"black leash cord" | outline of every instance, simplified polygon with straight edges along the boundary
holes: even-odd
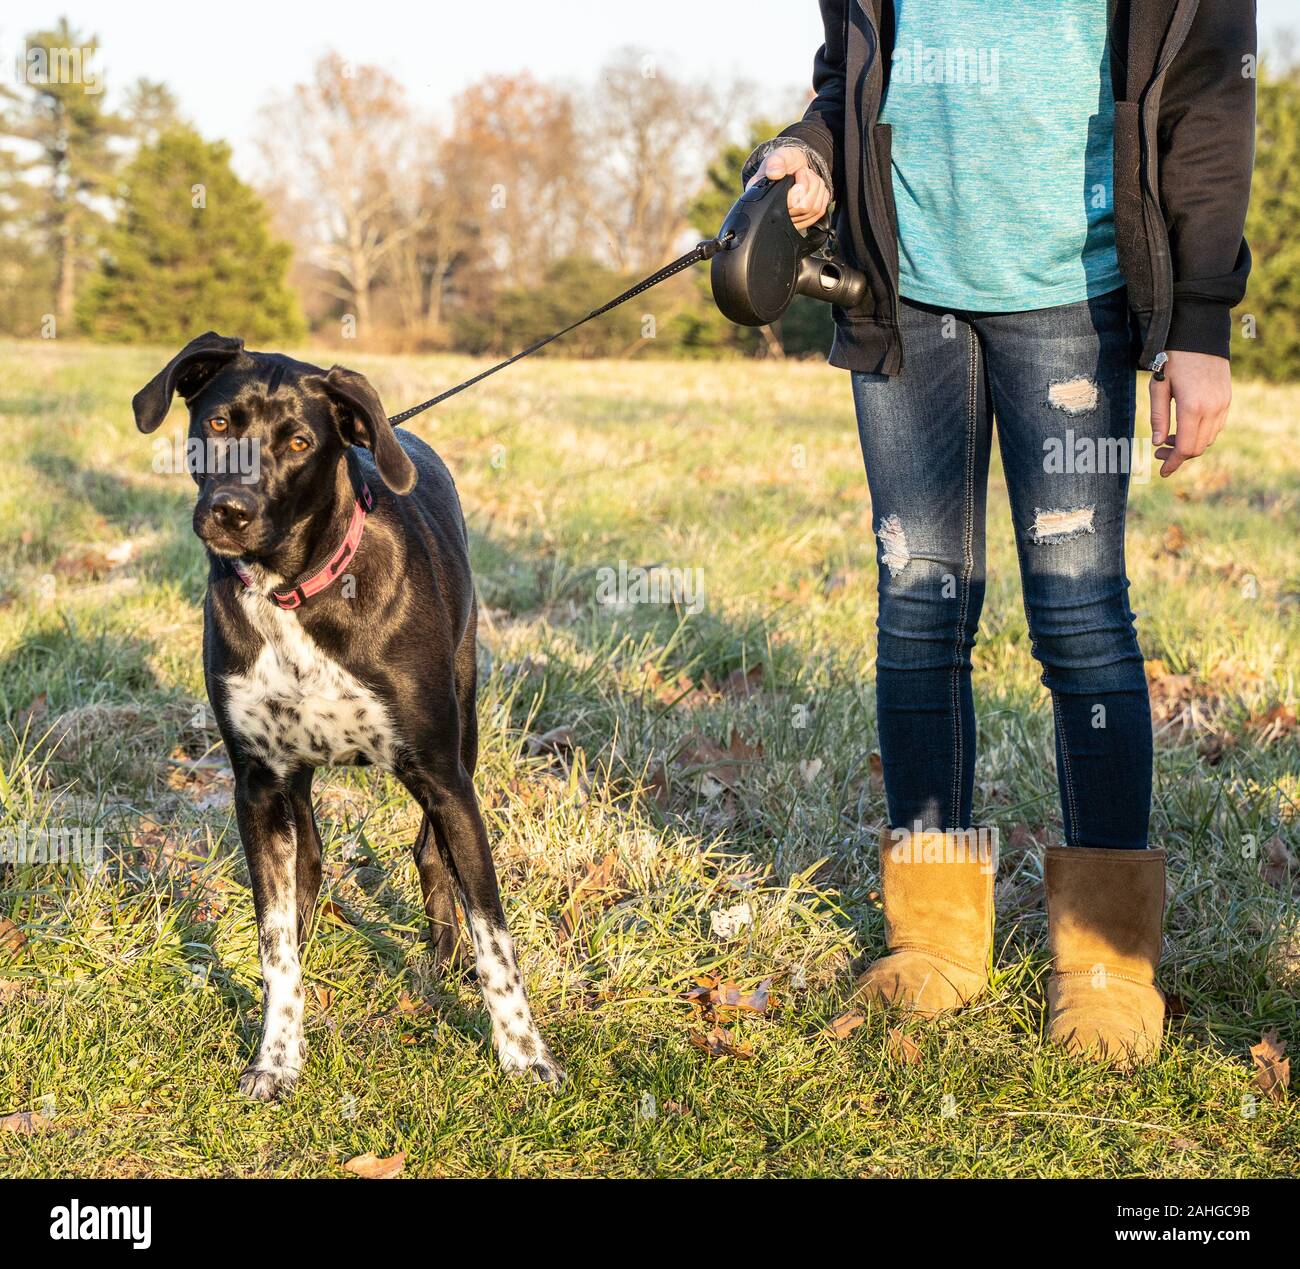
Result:
[[[709,239],[700,242],[695,248],[657,271],[607,303],[567,326],[534,342],[520,351],[453,387],[422,403],[389,418],[389,422],[395,426],[427,410],[527,356],[589,321],[599,317],[698,262],[709,259],[726,244],[720,239]]]

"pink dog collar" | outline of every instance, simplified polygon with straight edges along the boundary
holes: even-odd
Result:
[[[373,508],[374,499],[367,485],[363,481],[360,494],[356,501],[347,532],[338,550],[326,565],[287,591],[272,591],[265,597],[282,609],[291,610],[298,608],[309,598],[328,588],[353,558],[363,536],[367,514]],[[246,588],[256,589],[256,583],[251,573],[237,559],[233,564],[234,569]]]

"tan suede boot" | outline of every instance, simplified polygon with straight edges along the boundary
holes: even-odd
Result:
[[[1136,850],[1053,847],[1045,851],[1045,882],[1053,972],[1048,985],[1049,1014],[1048,1037],[1075,1055],[1111,1061],[1122,1067],[1152,1060],[1160,1046],[1166,1002],[1153,982],[1160,954],[1165,893],[1165,852],[1161,849]]]
[[[987,987],[993,923],[993,889],[997,853],[986,831],[914,833],[886,828],[879,843],[887,954],[873,963],[858,979],[857,990],[865,1000],[899,1007],[924,1016],[962,1008]]]

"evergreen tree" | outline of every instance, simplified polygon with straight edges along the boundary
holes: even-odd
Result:
[[[177,100],[171,89],[164,83],[140,77],[126,90],[121,116],[125,129],[135,142],[142,145],[154,144],[166,132],[189,125],[181,116]]]
[[[17,104],[7,112],[4,132],[36,145],[37,155],[24,163],[25,170],[38,174],[42,205],[37,222],[55,266],[54,294],[48,299],[61,327],[71,320],[81,272],[88,266],[103,221],[95,201],[108,191],[117,161],[109,143],[123,132],[122,122],[104,106],[104,86],[99,74],[97,41],[80,36],[63,17],[55,29],[28,34],[22,64],[24,91],[10,98]]]
[[[53,261],[40,227],[44,203],[41,190],[25,179],[26,164],[8,148],[0,148],[0,333],[33,339],[42,333],[42,320],[51,312],[55,276]],[[7,131],[6,116],[19,100],[18,95],[0,84],[0,136]]]
[[[105,256],[77,308],[83,331],[100,340],[178,343],[205,329],[216,329],[254,341],[272,342],[299,338],[305,327],[296,296],[285,282],[291,249],[271,236],[265,204],[231,170],[229,146],[222,142],[206,142],[192,129],[180,128],[164,133],[155,143],[141,148],[124,172],[118,218],[107,235]]]
[[[1300,201],[1300,67],[1293,66],[1279,76],[1262,76],[1258,85],[1256,160],[1246,231],[1253,259],[1245,300],[1233,314],[1232,353],[1235,368],[1244,375],[1282,382],[1300,377]]]

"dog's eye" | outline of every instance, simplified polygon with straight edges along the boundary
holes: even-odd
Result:
[[[307,450],[310,446],[311,442],[306,436],[300,435],[295,435],[290,442],[290,448],[292,452],[301,453]]]
[[[226,418],[219,416],[209,418],[208,423],[210,430],[216,433],[225,433],[229,427],[229,422]]]

